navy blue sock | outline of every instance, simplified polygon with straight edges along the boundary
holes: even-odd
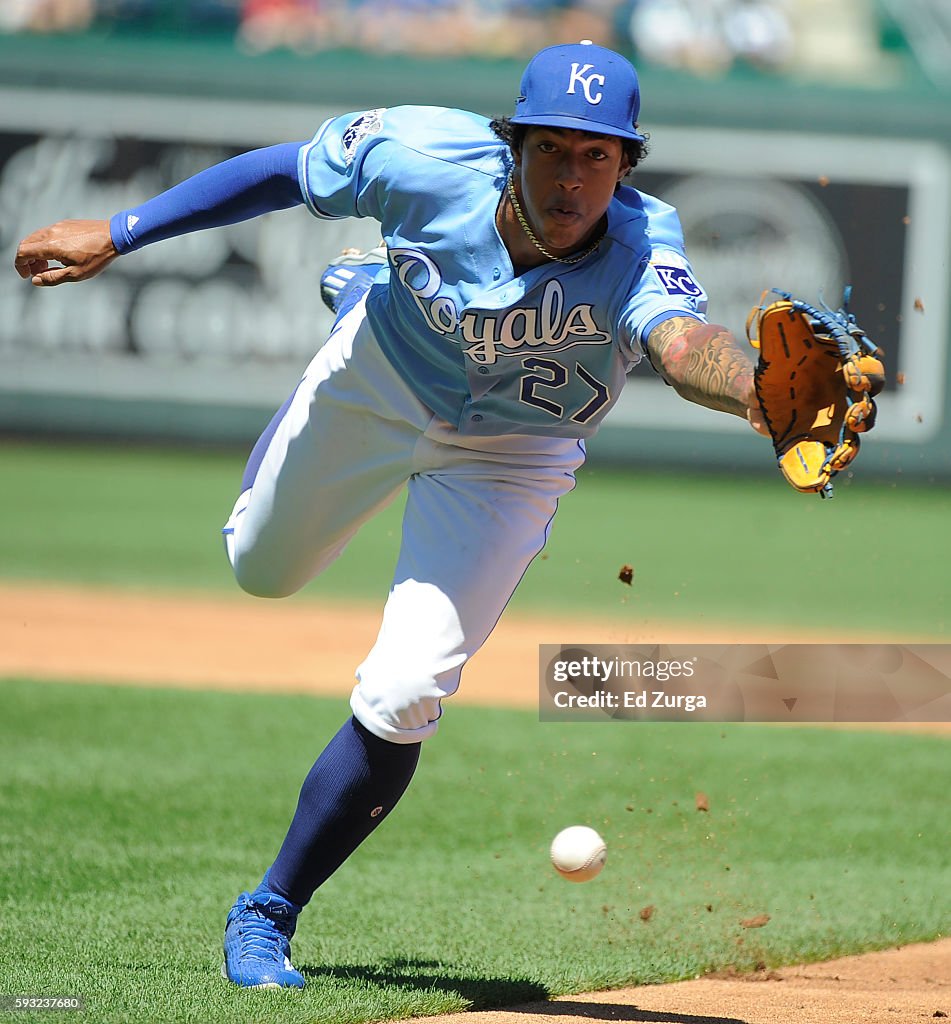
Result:
[[[416,768],[421,744],[396,744],[377,738],[354,718],[350,718],[321,753],[303,784],[296,812],[279,854],[266,875],[271,889],[296,903],[306,904],[314,892],[350,855],[382,821],[404,793]]]

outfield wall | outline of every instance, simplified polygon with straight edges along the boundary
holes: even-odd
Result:
[[[829,91],[770,80],[710,82],[644,74],[643,124],[651,134],[651,152],[634,183],[678,206],[695,270],[711,297],[709,316],[741,333],[747,311],[763,289],[777,285],[836,306],[846,282],[854,287],[853,311],[888,355],[891,377],[863,463],[867,471],[951,477],[948,348],[951,211],[951,106],[943,96],[877,91]],[[316,222],[301,208],[233,227],[171,240],[124,258],[94,283],[39,293],[10,272],[0,277],[0,429],[250,441],[289,392],[330,325],[316,287],[322,267],[342,246],[375,244],[376,224],[362,221]],[[255,146],[310,137],[325,116],[362,107],[437,100],[495,114],[510,109],[520,70],[516,64],[426,65],[327,54],[309,61],[242,58],[231,52],[104,40],[96,44],[28,39],[0,44],[0,237],[11,256],[17,240],[37,226],[66,217],[103,217],[140,201],[213,162]],[[750,468],[763,465],[763,444],[741,423],[680,401],[647,369],[637,370],[591,451],[605,459]]]

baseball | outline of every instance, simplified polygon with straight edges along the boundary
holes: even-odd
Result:
[[[590,880],[597,876],[604,866],[606,858],[606,844],[597,831],[587,826],[575,825],[562,830],[553,839],[550,851],[551,860],[555,869],[562,877],[574,882],[582,882]]]

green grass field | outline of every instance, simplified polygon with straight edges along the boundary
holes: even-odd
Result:
[[[320,892],[302,922],[293,950],[310,983],[302,994],[237,991],[218,976],[223,919],[238,890],[254,885],[274,856],[313,758],[349,712],[345,701],[0,680],[0,994],[82,995],[88,1008],[73,1018],[98,1022],[358,1022],[497,1005],[636,982],[661,982],[732,966],[749,969],[898,945],[948,934],[951,885],[945,820],[951,773],[947,742],[934,737],[731,725],[638,723],[541,724],[536,714],[451,707],[401,807]],[[946,559],[935,555],[946,527],[946,491],[869,482],[841,487],[834,503],[794,495],[779,480],[700,479],[590,469],[563,504],[546,556],[533,565],[514,604],[518,609],[644,621],[817,625],[817,612],[894,637],[947,637]],[[36,445],[0,449],[0,578],[140,588],[233,590],[218,532],[232,501],[243,460],[232,454]],[[398,507],[366,527],[343,558],[301,598],[383,600],[399,532]],[[547,863],[547,846],[557,829],[579,821],[598,827],[609,843],[609,866],[595,882],[577,887],[557,877]],[[622,562],[636,566],[633,589],[615,580]],[[740,921],[768,913],[766,927],[745,929]],[[709,795],[709,813],[694,809],[697,790]]]
[[[90,1022],[354,1022],[503,1004],[600,987],[683,978],[732,964],[748,969],[935,938],[948,926],[951,883],[944,818],[949,781],[948,744],[936,738],[726,725],[540,725],[534,715],[456,707],[424,751],[417,779],[399,809],[318,894],[300,923],[294,959],[310,978],[303,993],[247,993],[229,985],[218,975],[224,914],[239,889],[254,884],[273,856],[319,739],[330,734],[346,714],[345,701],[8,682],[0,686],[0,779],[2,914],[1,992],[83,995]],[[581,821],[597,826],[609,844],[608,866],[596,881],[578,886],[558,878],[547,863],[547,843],[560,826]],[[766,927],[745,930],[739,922],[766,913]],[[694,809],[698,789],[709,796],[709,813]],[[648,923],[638,913],[650,904],[656,908]]]
[[[845,479],[832,502],[794,493],[775,473],[762,478],[690,476],[588,468],[581,472],[577,489],[563,500],[547,550],[532,566],[511,605],[515,609],[608,617],[638,625],[654,620],[707,625],[744,623],[814,628],[836,615],[849,630],[878,631],[898,640],[947,638],[951,629],[945,536],[949,493],[943,487]],[[0,452],[0,475],[8,500],[0,504],[0,576],[141,587],[235,589],[218,534],[234,500],[244,458],[233,454],[30,444],[5,446]],[[309,595],[381,602],[388,587],[400,531],[398,504],[364,527],[343,557],[306,591]],[[634,587],[619,585],[616,572],[624,562],[635,567]]]

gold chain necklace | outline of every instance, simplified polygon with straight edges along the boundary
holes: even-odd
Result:
[[[603,231],[585,251],[576,256],[565,258],[554,255],[539,242],[524,216],[515,192],[513,177],[514,171],[509,174],[507,181],[507,190],[513,209],[520,224],[528,239],[540,253],[550,260],[565,264],[575,264],[584,259],[598,248],[603,237]]]

